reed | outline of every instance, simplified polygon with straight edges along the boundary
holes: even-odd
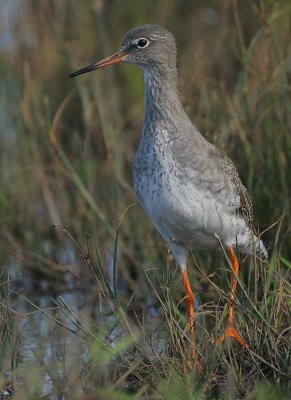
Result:
[[[27,0],[10,8],[6,6],[1,23],[8,42],[1,41],[0,71],[1,181],[0,190],[0,251],[2,268],[0,287],[0,396],[7,386],[15,388],[15,398],[28,399],[43,398],[43,377],[46,373],[53,383],[48,398],[121,399],[231,398],[260,399],[286,398],[290,371],[290,272],[291,262],[290,227],[291,167],[290,27],[291,3],[283,0],[204,2],[176,1],[119,2],[58,0],[38,2]],[[229,283],[228,264],[222,250],[210,254],[194,251],[189,272],[199,298],[197,314],[197,347],[207,367],[202,377],[197,374],[189,357],[189,343],[185,305],[181,298],[182,289],[172,257],[139,206],[131,187],[131,163],[138,143],[143,114],[143,73],[132,66],[109,68],[73,81],[67,78],[71,71],[105,56],[116,50],[122,35],[130,28],[141,23],[159,23],[169,28],[177,37],[180,94],[188,114],[207,138],[225,150],[235,163],[252,199],[262,238],[269,247],[269,263],[263,264],[250,258],[240,260],[242,265],[237,306],[239,328],[250,347],[245,351],[229,345],[218,350],[211,344],[224,327]],[[39,315],[49,326],[45,335],[53,349],[56,343],[62,344],[61,356],[48,361],[44,352],[48,341],[42,342],[34,353],[35,363],[26,366],[23,356],[26,340],[22,327]],[[79,295],[83,306],[73,306],[61,294],[68,290]],[[66,339],[73,342],[78,355],[74,362],[66,352]],[[158,315],[151,319],[149,309]]]

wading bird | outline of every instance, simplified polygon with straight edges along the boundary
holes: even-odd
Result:
[[[234,305],[239,267],[234,247],[242,254],[255,254],[262,259],[267,259],[267,252],[263,244],[255,234],[251,201],[234,165],[224,152],[206,140],[192,123],[186,114],[179,98],[177,86],[176,45],[173,35],[166,28],[156,25],[145,25],[134,28],[125,34],[118,52],[100,61],[72,73],[71,77],[121,62],[135,64],[144,70],[145,93],[144,97],[145,107],[141,140],[134,160],[133,169],[134,188],[140,203],[160,234],[168,243],[181,270],[188,306],[191,336],[194,342],[194,297],[186,270],[186,261],[190,248],[214,249],[221,244],[228,249],[233,270],[231,281],[230,306],[226,330],[216,343],[220,344],[227,336],[235,339],[243,346],[247,346],[234,325]]]

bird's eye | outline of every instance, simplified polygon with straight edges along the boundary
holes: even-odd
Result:
[[[142,48],[146,47],[147,45],[148,47],[149,41],[147,39],[143,38],[142,38],[138,40],[137,43],[137,47]]]

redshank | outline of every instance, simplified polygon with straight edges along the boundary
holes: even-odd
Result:
[[[141,140],[134,160],[133,169],[134,188],[140,203],[160,234],[168,243],[180,268],[188,302],[190,333],[194,343],[194,297],[186,270],[186,260],[191,247],[196,248],[213,249],[222,244],[228,249],[233,270],[231,280],[230,303],[228,322],[225,332],[218,340],[217,345],[227,337],[233,337],[243,346],[247,346],[235,327],[234,320],[234,306],[239,265],[234,249],[244,254],[254,254],[262,259],[267,259],[267,251],[255,233],[251,201],[234,165],[224,152],[206,140],[188,118],[180,101],[177,88],[176,45],[173,35],[164,27],[156,25],[144,25],[132,29],[125,34],[118,52],[100,61],[72,73],[72,77],[103,67],[122,62],[139,65],[144,71],[145,93],[145,109]]]

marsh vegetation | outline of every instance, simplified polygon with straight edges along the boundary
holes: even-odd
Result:
[[[290,36],[291,4],[288,0],[226,1],[98,1],[16,0],[6,2],[1,11],[0,70],[1,177],[0,194],[1,235],[0,336],[0,398],[10,394],[16,399],[254,399],[287,399],[290,395],[290,292],[291,246],[290,240],[291,136],[291,47]],[[250,257],[240,258],[241,270],[236,311],[239,328],[249,347],[243,350],[230,341],[216,350],[213,342],[223,329],[226,319],[230,267],[223,249],[213,252],[193,251],[189,264],[189,272],[197,297],[197,348],[206,368],[202,376],[195,370],[190,354],[186,310],[180,276],[172,256],[138,204],[132,189],[131,164],[139,139],[143,116],[143,72],[129,64],[112,67],[73,81],[68,78],[69,72],[100,59],[116,50],[124,33],[130,28],[143,23],[159,23],[174,33],[177,41],[180,96],[188,114],[208,140],[223,148],[236,165],[252,199],[262,239],[269,247],[269,261],[265,264]]]

